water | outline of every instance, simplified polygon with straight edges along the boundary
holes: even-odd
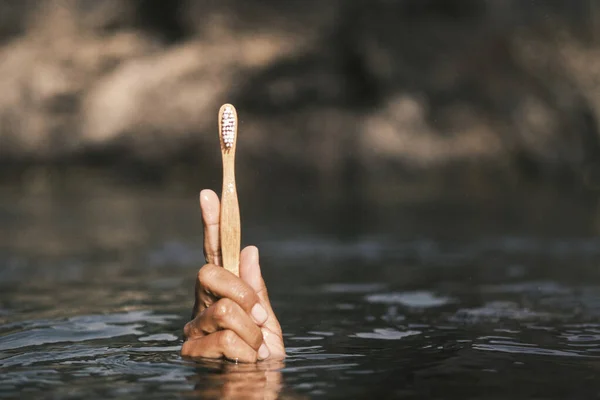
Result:
[[[181,330],[190,315],[195,272],[202,263],[200,222],[195,194],[107,188],[90,191],[26,194],[4,189],[0,202],[0,398],[45,398],[367,398],[375,396],[386,398],[591,398],[600,395],[598,376],[600,361],[600,247],[593,210],[575,200],[532,194],[514,198],[431,197],[378,203],[323,205],[310,197],[260,208],[260,199],[244,199],[244,240],[260,246],[263,268],[275,309],[283,327],[288,356],[285,362],[247,365],[207,360],[192,362],[180,358]]]

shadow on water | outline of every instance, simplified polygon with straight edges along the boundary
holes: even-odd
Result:
[[[367,196],[354,204],[315,204],[312,196],[280,198],[281,207],[256,206],[262,198],[242,195],[244,240],[260,246],[263,268],[276,312],[282,322],[288,355],[286,362],[243,365],[220,361],[193,362],[180,359],[181,330],[190,312],[195,273],[202,262],[200,221],[195,194],[133,188],[98,187],[92,191],[56,192],[40,195],[4,190],[0,199],[1,244],[0,249],[0,397],[106,398],[110,397],[181,398],[317,398],[418,397],[505,398],[509,396],[555,398],[596,396],[600,389],[596,377],[600,359],[600,240],[597,235],[596,211],[574,198],[532,190],[515,197],[464,193],[428,196],[399,192],[378,202]]]

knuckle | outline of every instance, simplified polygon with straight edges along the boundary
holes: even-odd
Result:
[[[236,297],[240,305],[246,308],[253,306],[257,301],[257,297],[254,292],[244,285],[238,284],[235,288]]]
[[[247,290],[242,285],[238,285],[237,289],[236,287],[236,292],[237,296],[240,301],[240,302],[245,303],[247,300],[249,296],[249,294]]]
[[[189,342],[184,342],[184,343],[181,349],[180,353],[182,357],[193,357],[194,355],[193,348],[190,344]]]
[[[207,255],[214,257],[219,257],[220,255],[220,249],[211,247],[207,249]]]
[[[184,326],[183,333],[184,337],[187,338],[191,336],[191,331],[190,322],[189,322]]]
[[[215,266],[210,264],[206,264],[198,271],[197,278],[198,282],[203,286],[205,286],[207,282],[211,281],[215,275],[216,271],[215,270]]]
[[[201,335],[200,334],[200,333],[194,322],[196,320],[192,320],[185,325],[183,331],[185,339],[186,338],[193,338]]]
[[[213,317],[216,321],[221,322],[225,321],[229,317],[233,310],[233,302],[227,298],[219,300],[215,305],[215,309],[214,310]]]
[[[221,334],[219,339],[219,343],[222,349],[229,349],[234,348],[237,342],[237,338],[234,332],[229,330],[223,330],[225,331],[221,331]]]

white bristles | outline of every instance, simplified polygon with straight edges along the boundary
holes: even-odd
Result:
[[[230,148],[233,146],[235,135],[235,129],[236,119],[231,106],[226,106],[223,111],[222,115],[221,124],[222,140],[225,147]]]

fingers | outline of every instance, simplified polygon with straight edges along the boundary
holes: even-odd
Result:
[[[279,323],[271,306],[267,290],[261,271],[259,261],[259,250],[254,246],[248,246],[241,252],[240,261],[240,278],[250,286],[255,292],[267,311],[268,317],[263,325],[274,332],[280,332],[281,330]]]
[[[247,313],[251,316],[256,324],[261,325],[267,320],[268,316],[267,312],[263,306],[259,303],[259,297],[252,287],[235,275],[221,267],[214,265],[208,264],[201,268],[198,274],[198,287],[197,296],[201,297],[198,302],[202,303],[202,297],[217,297],[230,299],[236,303]]]
[[[243,249],[240,255],[240,278],[244,281],[256,292],[260,299],[266,304],[270,304],[266,286],[261,273],[259,262],[259,252],[257,247],[253,246],[248,246]]]
[[[245,311],[235,302],[227,298],[223,298],[208,308],[193,320],[187,323],[184,329],[185,336],[189,339],[194,339],[214,333],[221,330],[230,330],[237,334],[240,338],[256,351],[258,351],[263,342],[263,336],[259,327],[253,322]]]
[[[202,190],[200,194],[200,203],[202,214],[202,218],[204,229],[204,253],[207,263],[221,266],[220,237],[219,231],[220,211],[220,202],[218,197],[214,191],[210,190]]]
[[[283,360],[286,356],[285,347],[283,342],[281,329],[278,323],[277,325],[273,328],[277,330],[273,330],[265,326],[261,328],[264,344],[269,351],[269,360]]]
[[[182,357],[197,358],[219,358],[224,357],[234,361],[245,362],[255,362],[259,359],[258,352],[251,347],[235,333],[230,330],[222,330],[212,334],[195,339],[189,340],[183,343],[181,353]]]
[[[266,308],[268,316],[267,320],[262,324],[261,329],[264,344],[266,345],[270,353],[269,359],[282,359],[286,357],[285,349],[282,338],[282,331],[278,320],[270,304],[267,289],[261,273],[259,261],[259,253],[257,248],[253,246],[248,246],[242,252],[240,258],[240,278],[248,284],[257,294],[261,302]]]

